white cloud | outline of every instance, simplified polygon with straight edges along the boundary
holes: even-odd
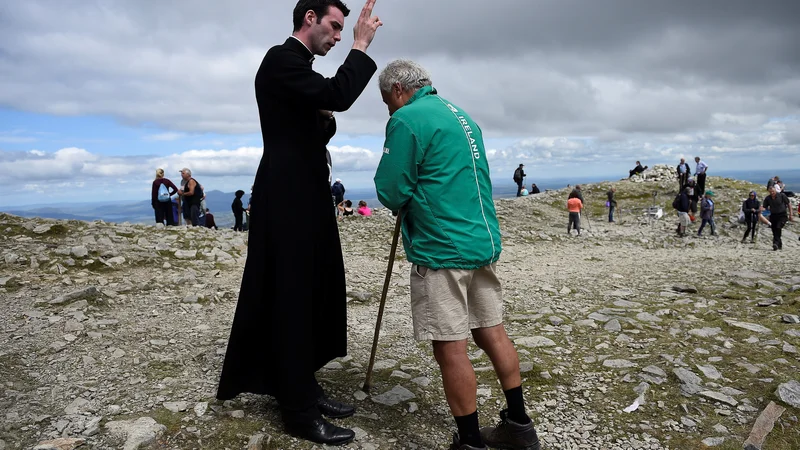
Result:
[[[143,139],[147,141],[174,141],[183,138],[185,135],[185,133],[173,132],[166,132],[162,133],[144,136]]]

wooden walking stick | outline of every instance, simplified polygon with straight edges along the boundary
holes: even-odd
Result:
[[[371,387],[371,380],[378,342],[381,324],[390,281],[396,252],[401,225],[401,213],[398,213],[394,230],[386,275],[381,298],[374,335],[371,353],[366,376],[363,388],[363,392],[368,393]]]

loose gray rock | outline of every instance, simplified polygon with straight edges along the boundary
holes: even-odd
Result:
[[[686,284],[682,284],[680,285],[676,285],[672,287],[673,290],[677,292],[694,294],[698,293],[698,289],[694,286]]]
[[[732,406],[736,406],[739,402],[733,398],[724,394],[718,392],[710,391],[702,391],[697,394],[703,397]]]
[[[84,246],[77,246],[71,248],[70,253],[74,256],[78,258],[82,258],[88,256],[88,249]]]
[[[68,415],[74,415],[81,414],[89,404],[90,402],[82,397],[78,397],[71,402],[66,408],[65,406],[64,412]]]
[[[722,332],[721,328],[716,327],[710,328],[712,327],[706,327],[699,329],[693,329],[688,331],[689,334],[700,337],[711,337],[716,335]]]
[[[633,362],[623,359],[607,359],[603,361],[603,367],[616,368],[627,368],[636,367],[637,365]]]
[[[57,297],[49,301],[50,304],[57,305],[64,304],[76,300],[80,299],[96,297],[100,293],[95,286],[89,286]]]
[[[796,324],[800,323],[800,316],[788,314],[784,314],[783,316],[782,314],[782,321],[785,323]]]
[[[166,409],[174,413],[182,412],[188,410],[188,402],[184,401],[177,401],[175,402],[164,402],[163,405]]]
[[[790,381],[779,385],[775,393],[780,400],[796,408],[800,408],[800,382],[794,380]]]
[[[375,362],[373,366],[373,370],[378,371],[386,370],[394,368],[398,363],[396,360],[390,359],[380,360]]]
[[[710,437],[703,439],[702,442],[705,446],[710,447],[714,447],[722,445],[724,443],[725,439],[724,437]]]
[[[765,334],[772,333],[772,330],[762,325],[745,322],[738,321],[729,319],[725,319],[725,323],[731,326],[744,329],[758,333]]]
[[[197,255],[197,250],[177,250],[173,253],[177,259],[196,259]]]
[[[87,441],[85,439],[77,438],[60,438],[39,442],[32,450],[72,450],[84,445]],[[0,445],[0,449],[4,448]]]
[[[263,450],[263,447],[265,435],[260,433],[250,436],[246,449],[247,450]]]
[[[649,374],[660,377],[666,377],[667,375],[665,371],[660,368],[656,366],[651,365],[646,367],[642,370],[642,371]]]
[[[661,322],[661,318],[652,314],[645,312],[641,312],[636,315],[637,320],[639,320],[645,322],[652,322],[654,323]]]
[[[611,319],[604,325],[604,329],[607,331],[612,332],[617,332],[621,331],[621,325],[619,320],[617,319]]]
[[[757,303],[757,306],[762,307],[767,307],[775,305],[781,305],[782,303],[782,298],[780,297],[773,297],[775,298],[766,299],[762,300]]]
[[[196,416],[199,417],[203,416],[206,412],[208,408],[208,402],[197,402],[194,407],[193,410]]]
[[[527,337],[517,338],[514,342],[516,345],[531,348],[548,347],[552,347],[557,345],[553,340],[542,336],[531,336]]]
[[[393,406],[403,402],[407,401],[416,397],[412,392],[400,385],[398,385],[386,392],[377,396],[372,397],[372,400],[377,403],[389,406]]]
[[[685,368],[677,368],[673,369],[673,373],[678,377],[681,382],[685,384],[694,384],[698,385],[702,384],[702,379],[690,370]]]
[[[166,430],[165,426],[158,423],[153,419],[149,417],[142,417],[137,419],[132,419],[121,421],[113,421],[105,424],[105,428],[112,434],[125,439],[123,450],[137,450],[142,446],[150,444]]]
[[[431,380],[429,378],[425,377],[418,377],[411,380],[414,383],[420,386],[425,387],[431,384]]]
[[[697,364],[696,367],[703,373],[705,377],[713,380],[717,380],[723,377],[718,370],[714,366],[710,365],[703,365]]]

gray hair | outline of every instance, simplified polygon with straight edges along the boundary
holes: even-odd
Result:
[[[399,83],[403,91],[415,91],[423,87],[432,85],[431,78],[428,72],[420,65],[410,60],[399,59],[389,63],[383,70],[379,77],[379,87],[382,92],[390,92],[394,84]]]

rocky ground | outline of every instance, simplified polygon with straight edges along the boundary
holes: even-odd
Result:
[[[800,449],[800,357],[800,280],[797,223],[786,227],[782,252],[771,251],[769,230],[761,228],[756,244],[740,244],[743,227],[734,222],[739,206],[749,189],[765,190],[745,182],[710,177],[707,184],[717,193],[718,236],[696,237],[697,223],[688,238],[675,237],[676,218],[670,206],[676,186],[668,177],[651,177],[649,181],[625,181],[584,186],[589,222],[580,236],[566,234],[566,190],[496,202],[505,241],[498,269],[504,288],[508,330],[519,351],[527,404],[546,449],[741,449],[749,436],[751,448]],[[246,253],[246,234],[229,231],[27,219],[0,214],[0,401],[0,450],[16,448],[300,449],[321,448],[282,434],[273,401],[248,394],[223,403],[214,398]],[[371,217],[351,217],[340,223],[348,280],[350,356],[330,364],[318,375],[330,395],[357,404],[357,416],[337,422],[357,430],[351,449],[446,449],[454,429],[429,345],[411,339],[408,262],[400,249],[394,267],[371,396],[362,391],[394,220],[385,210]],[[478,375],[481,424],[493,424],[505,401],[487,357],[473,345],[469,351]],[[615,225],[605,221],[605,190],[615,184],[621,212]],[[656,204],[667,214],[658,220],[643,213]]]

